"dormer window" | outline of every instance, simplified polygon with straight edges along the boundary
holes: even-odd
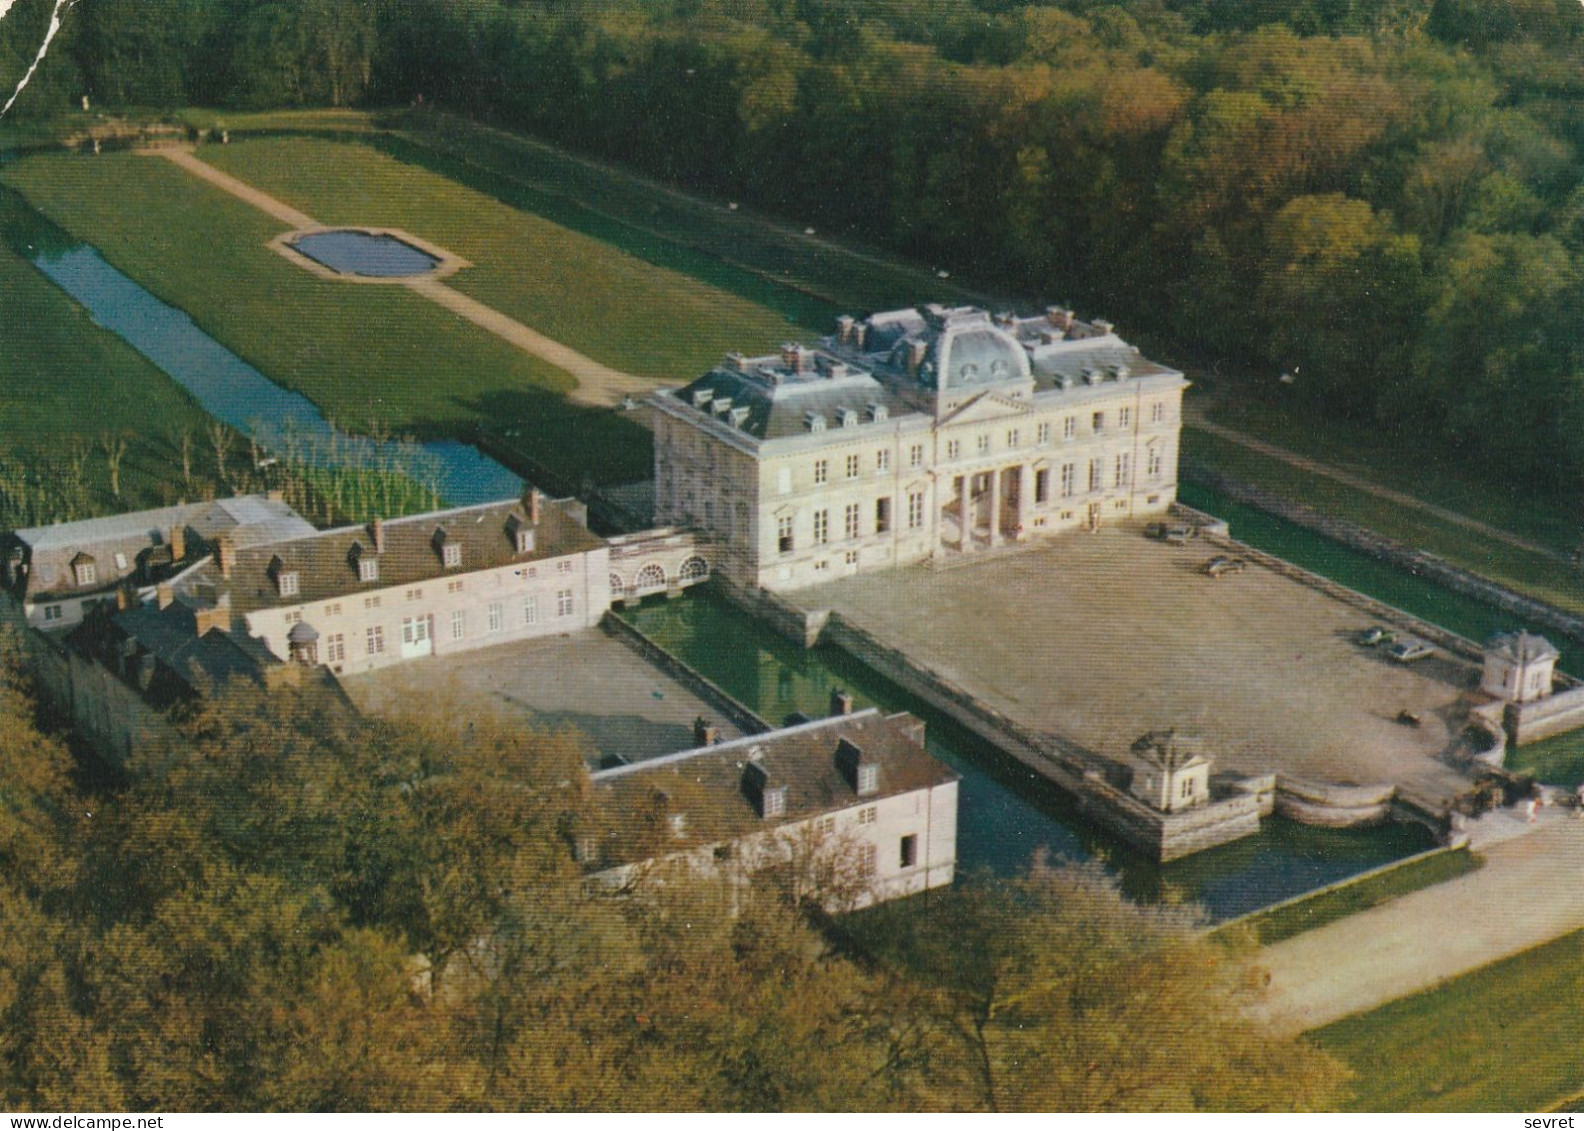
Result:
[[[528,553],[533,551],[535,547],[535,531],[531,528],[524,527],[516,530],[516,548],[518,553]]]
[[[888,410],[885,405],[877,403],[871,403],[867,406],[869,415],[871,421],[877,423],[886,421],[888,418]]]
[[[441,552],[443,567],[448,568],[458,568],[462,563],[462,553],[460,545],[453,543],[444,544]]]
[[[859,796],[869,796],[879,791],[879,765],[874,763],[860,763],[857,768],[857,786],[856,791]]]
[[[846,428],[856,427],[859,422],[859,415],[855,410],[848,408],[843,408],[839,410],[839,416],[841,427]]]
[[[378,558],[373,555],[363,555],[358,558],[358,568],[359,580],[365,582],[377,581],[379,577]]]
[[[811,411],[805,414],[805,425],[808,431],[818,433],[826,430],[826,418],[821,414]]]
[[[96,584],[96,565],[90,561],[77,564],[74,569],[76,583],[80,588]]]
[[[279,595],[283,597],[291,597],[299,595],[300,589],[300,572],[293,570],[286,570],[278,573],[277,580]]]
[[[787,790],[785,786],[768,786],[762,791],[761,804],[761,817],[770,818],[784,815],[786,811],[786,798]]]

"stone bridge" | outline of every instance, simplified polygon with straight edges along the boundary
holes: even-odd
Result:
[[[688,587],[708,580],[713,568],[716,549],[708,537],[672,526],[608,538],[611,598],[613,606],[658,593],[675,594]]]

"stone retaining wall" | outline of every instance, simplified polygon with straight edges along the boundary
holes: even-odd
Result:
[[[732,722],[744,735],[761,734],[773,729],[770,724],[729,693],[657,644],[635,627],[614,613],[606,612],[599,625],[610,635],[633,649],[637,654],[675,679]]]
[[[1505,722],[1514,746],[1519,746],[1584,726],[1584,686],[1576,686],[1529,703],[1508,703],[1505,709]]]
[[[1282,816],[1307,824],[1328,827],[1347,827],[1385,822],[1391,818],[1397,793],[1395,785],[1389,783],[1360,786],[1348,786],[1314,782],[1277,775],[1275,810]]]

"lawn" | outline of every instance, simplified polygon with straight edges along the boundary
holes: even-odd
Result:
[[[1412,547],[1423,549],[1474,573],[1567,610],[1584,613],[1584,578],[1550,557],[1497,542],[1419,510],[1376,496],[1245,448],[1185,424],[1184,433],[1185,478],[1192,478],[1191,466],[1194,462],[1268,489],[1327,514],[1347,519]]]
[[[173,503],[180,484],[179,435],[184,428],[196,438],[194,465],[202,465],[205,481],[213,467],[202,437],[211,420],[177,385],[117,337],[95,325],[80,306],[13,251],[0,242],[0,306],[4,313],[4,331],[0,333],[0,389],[5,389],[4,410],[0,412],[0,463],[24,462],[39,476],[36,488],[60,500],[74,452],[82,459],[88,510],[97,513]],[[107,433],[126,433],[130,444],[121,469],[122,499],[112,496],[106,457],[97,445]],[[0,214],[7,209],[7,197],[0,191]],[[24,514],[9,516],[14,521],[33,521]]]
[[[1251,929],[1260,945],[1268,945],[1390,901],[1401,896],[1456,878],[1483,866],[1483,860],[1464,850],[1440,851],[1239,920],[1230,926]]]
[[[39,156],[7,165],[0,179],[19,189],[45,214],[163,300],[188,312],[204,330],[279,383],[304,394],[340,425],[357,431],[376,421],[398,434],[467,436],[480,426],[510,422],[522,435],[522,445],[573,478],[609,467],[625,469],[648,463],[648,434],[615,414],[571,407],[560,394],[572,387],[571,377],[398,286],[353,286],[319,280],[263,246],[280,228],[270,217],[159,158],[109,153],[101,157]],[[577,441],[570,447],[565,434],[569,421]]]
[[[1532,772],[1536,779],[1547,784],[1576,788],[1584,779],[1584,730],[1576,730],[1519,747],[1509,747],[1505,763],[1509,769]]]
[[[1320,1046],[1350,1064],[1356,1072],[1352,1111],[1536,1111],[1558,1104],[1584,1089],[1584,1065],[1578,1052],[1584,1033],[1584,932],[1579,932],[1449,981],[1440,986],[1311,1032],[1310,1036]]]
[[[732,351],[769,352],[788,339],[804,337],[807,329],[770,310],[688,275],[654,265],[619,248],[508,205],[413,164],[399,161],[366,145],[308,137],[264,137],[202,148],[199,157],[326,223],[395,226],[439,244],[475,264],[450,280],[450,285],[562,343],[617,369],[672,382],[688,381]]]

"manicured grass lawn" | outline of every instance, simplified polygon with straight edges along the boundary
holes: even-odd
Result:
[[[0,333],[0,461],[24,461],[47,478],[75,444],[95,446],[84,462],[92,509],[99,513],[172,503],[181,485],[178,435],[184,427],[194,435],[195,470],[214,471],[204,432],[211,420],[182,389],[113,334],[96,326],[79,305],[20,257],[0,243],[0,309],[5,327]],[[108,432],[126,433],[130,445],[122,466],[122,499],[112,497],[105,456],[95,445]]]
[[[1566,552],[1579,544],[1584,511],[1576,498],[1548,497],[1514,481],[1485,462],[1461,460],[1454,454],[1427,446],[1418,435],[1326,417],[1301,402],[1285,403],[1258,395],[1242,396],[1234,385],[1210,404],[1211,419],[1364,478]]]
[[[1259,485],[1326,513],[1349,519],[1393,539],[1440,556],[1447,561],[1563,609],[1584,613],[1584,578],[1555,560],[1533,552],[1502,544],[1431,515],[1367,493],[1263,455],[1189,426],[1184,426],[1184,452],[1186,459]]]
[[[162,299],[187,311],[203,329],[276,381],[307,396],[341,426],[358,430],[377,420],[398,434],[468,436],[478,425],[511,423],[522,435],[521,443],[544,459],[571,460],[568,475],[632,464],[627,451],[648,441],[611,414],[578,413],[577,448],[569,449],[559,423],[572,411],[560,394],[573,385],[568,375],[397,286],[362,286],[321,281],[264,247],[280,226],[264,214],[159,158],[109,153],[101,157],[47,156],[29,158],[5,167],[3,180],[24,192],[36,207]]]
[[[1483,860],[1465,849],[1437,853],[1329,891],[1317,893],[1309,897],[1240,921],[1237,926],[1251,928],[1260,945],[1268,945],[1390,901],[1401,896],[1466,874],[1483,866]]]
[[[1350,1064],[1355,1069],[1353,1111],[1533,1111],[1548,1107],[1584,1089],[1584,1061],[1578,1052],[1584,1033],[1584,932],[1579,932],[1457,978],[1438,987],[1311,1032],[1316,1044]]]
[[[1584,779],[1584,730],[1575,730],[1517,748],[1509,747],[1505,761],[1508,769],[1531,771],[1537,780],[1547,784],[1576,788]]]
[[[766,352],[806,331],[787,318],[688,275],[653,265],[618,248],[507,205],[412,164],[399,161],[368,146],[308,137],[248,139],[201,149],[199,157],[324,222],[395,226],[442,245],[475,264],[450,280],[450,285],[588,356],[619,369],[667,381],[688,381],[732,350]]]

